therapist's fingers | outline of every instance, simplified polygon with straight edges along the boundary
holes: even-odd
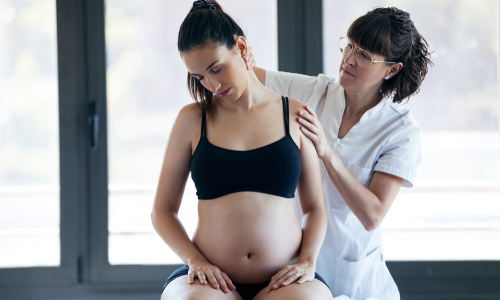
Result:
[[[317,135],[313,133],[305,127],[303,126],[301,126],[300,129],[306,137],[310,139],[316,147],[318,144],[318,139],[319,139]]]
[[[313,123],[308,120],[301,117],[298,117],[298,122],[310,132],[315,135],[318,136],[318,129]]]
[[[303,110],[299,112],[300,117],[304,118],[313,125],[313,127],[309,126],[309,130],[318,136],[320,140],[322,140],[326,141],[326,136],[324,132],[324,130],[316,114],[312,108],[306,105],[305,107],[307,111],[303,111]]]
[[[306,105],[305,108],[310,114],[316,118],[317,118],[317,116],[315,112],[310,106]]]
[[[316,113],[310,107],[306,105],[304,110],[299,111],[299,116],[307,120],[316,126],[320,125],[319,124],[319,120],[317,117]]]
[[[253,54],[252,49],[253,48],[249,47],[248,46],[245,60],[246,64],[247,70],[250,70],[254,68],[256,64],[255,59]]]
[[[329,146],[326,137],[323,132],[322,127],[316,127],[306,120],[299,118],[299,123],[301,124],[300,129],[306,137],[312,141],[316,149],[317,154],[321,158],[328,154],[331,148]]]

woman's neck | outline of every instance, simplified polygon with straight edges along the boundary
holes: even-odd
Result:
[[[344,114],[344,116],[350,117],[351,116],[360,116],[370,109],[377,105],[383,97],[378,90],[366,91],[361,91],[345,90],[345,100],[346,104]]]
[[[260,82],[253,71],[248,71],[248,78],[246,86],[243,92],[237,100],[230,100],[220,99],[220,105],[227,109],[236,111],[241,112],[246,112],[252,109],[252,108],[268,101],[268,97],[273,93],[260,83]]]

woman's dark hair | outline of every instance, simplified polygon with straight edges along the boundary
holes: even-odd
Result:
[[[243,31],[229,15],[225,13],[220,5],[214,0],[211,1],[206,0],[202,1],[195,1],[191,10],[186,17],[181,25],[178,36],[178,51],[181,53],[192,50],[203,45],[207,42],[211,42],[220,46],[226,46],[229,50],[235,45],[235,36],[244,36]],[[189,91],[193,99],[200,105],[201,109],[207,112],[209,116],[213,116],[214,113],[212,104],[213,96],[212,92],[203,87],[201,83],[188,72],[187,78]]]
[[[384,56],[386,61],[397,62],[403,63],[403,68],[394,76],[389,79],[384,81],[381,87],[381,91],[382,95],[388,95],[393,97],[393,102],[400,103],[404,99],[419,92],[420,86],[428,71],[428,65],[433,65],[430,57],[429,46],[425,39],[419,34],[410,17],[409,13],[394,7],[387,8],[376,8],[355,20],[351,25],[347,34],[349,39],[363,48],[367,50]]]

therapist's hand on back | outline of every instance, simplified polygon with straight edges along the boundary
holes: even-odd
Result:
[[[299,112],[298,122],[303,126],[299,127],[306,137],[308,137],[312,141],[315,146],[318,155],[321,160],[330,154],[332,150],[329,144],[323,129],[316,114],[312,108],[306,105],[304,109]]]

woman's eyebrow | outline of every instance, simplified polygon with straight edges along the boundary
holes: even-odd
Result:
[[[213,62],[206,68],[206,71],[208,71],[212,66],[218,62],[218,60],[217,60]],[[201,76],[201,75],[193,73],[190,74],[192,75]]]

